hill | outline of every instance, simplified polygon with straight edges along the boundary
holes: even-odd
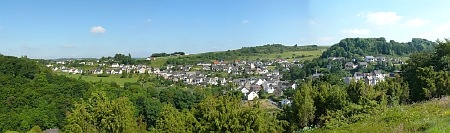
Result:
[[[211,62],[215,60],[222,61],[247,60],[261,60],[284,59],[290,59],[288,60],[297,59],[310,60],[318,57],[329,47],[325,46],[309,45],[301,46],[287,46],[280,44],[267,44],[267,45],[251,47],[244,47],[240,49],[223,51],[215,52],[211,52],[196,54],[181,56],[173,56],[157,58],[156,60],[152,61],[151,65],[154,67],[160,67],[166,64],[174,64],[178,65],[187,64],[195,64],[201,62]]]
[[[324,128],[311,131],[309,132],[315,132],[319,133],[328,132],[338,133],[340,132],[344,133],[353,132],[357,133],[364,132],[450,132],[450,101],[449,97],[444,97],[444,98],[432,100],[427,102],[400,106],[378,111],[368,116],[362,120],[358,122],[344,126],[339,127],[335,128]]]
[[[321,58],[334,57],[341,57],[352,58],[360,56],[373,55],[383,55],[402,56],[406,56],[412,53],[422,51],[427,51],[432,50],[436,43],[425,39],[413,38],[411,42],[404,43],[396,42],[392,40],[388,42],[384,38],[347,38],[342,40],[338,43],[333,45],[326,51],[322,54]]]

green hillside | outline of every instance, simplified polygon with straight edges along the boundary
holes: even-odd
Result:
[[[372,114],[368,115],[360,121],[355,123],[335,128],[322,128],[310,131],[314,133],[325,133],[329,132],[338,133],[347,133],[352,132],[356,133],[367,132],[397,132],[395,133],[404,132],[424,132],[439,133],[450,132],[450,101],[449,96],[441,99],[420,103],[410,105],[406,105],[380,110]]]
[[[292,59],[307,60],[311,60],[319,57],[329,46],[304,45],[306,46],[287,46],[279,44],[267,44],[267,45],[251,47],[244,47],[240,49],[223,51],[202,53],[182,56],[176,56],[160,57],[155,60],[151,61],[151,67],[159,67],[163,66],[167,64],[195,64],[199,62],[211,62],[215,60],[231,61],[238,60],[264,60],[283,59],[294,60]]]
[[[412,53],[416,52],[432,50],[436,44],[435,42],[432,42],[425,39],[413,38],[411,42],[404,43],[396,42],[393,40],[387,42],[386,39],[381,37],[382,38],[347,38],[342,40],[338,43],[333,45],[326,51],[322,54],[321,58],[334,57],[342,57],[351,58],[360,56],[373,55],[373,56],[380,55],[403,56],[407,56]]]

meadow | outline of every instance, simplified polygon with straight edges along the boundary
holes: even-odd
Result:
[[[133,83],[138,81],[139,76],[140,75],[136,74],[131,78],[119,78],[122,76],[119,74],[114,75],[110,75],[107,77],[96,77],[98,76],[93,74],[91,75],[85,75],[77,74],[61,73],[57,73],[63,75],[64,75],[68,77],[79,79],[80,78],[83,80],[90,82],[96,82],[100,81],[105,82],[114,82],[122,86],[126,83],[128,82],[132,82]]]
[[[319,46],[319,50],[305,51],[292,51],[279,53],[263,54],[254,55],[248,56],[241,56],[237,57],[237,59],[242,60],[255,60],[259,59],[261,60],[286,59],[289,61],[293,61],[294,59],[305,60],[312,60],[312,59],[320,57],[323,52],[326,51],[329,46]],[[177,58],[177,56],[170,56],[168,57],[160,57],[155,60],[151,60],[150,66],[158,68],[162,67],[168,59],[173,58]],[[194,56],[198,54],[194,54],[192,55],[185,55],[188,56]]]

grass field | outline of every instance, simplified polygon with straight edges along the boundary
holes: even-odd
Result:
[[[322,48],[317,50],[311,51],[295,51],[279,53],[266,54],[262,54],[254,56],[242,56],[238,58],[241,59],[252,60],[261,59],[269,59],[267,60],[276,59],[287,59],[291,61],[291,60],[295,59],[310,60],[320,57],[322,53],[326,50],[326,48]],[[303,55],[305,57],[299,57]]]
[[[260,60],[266,59],[270,60],[275,59],[287,59],[290,61],[295,60],[293,59],[310,60],[320,57],[321,55],[329,46],[319,46],[319,48],[318,50],[310,51],[295,51],[279,53],[266,54],[262,54],[251,56],[242,56],[238,57],[238,59],[243,60],[253,60],[262,59]],[[176,57],[160,57],[155,60],[151,61],[151,62],[150,66],[153,67],[159,68],[163,66],[167,60],[167,59],[172,58],[178,58]],[[195,54],[193,55],[186,55],[189,56],[195,56]],[[303,58],[302,56],[303,54]]]
[[[439,100],[428,101],[428,102],[390,108],[384,111],[380,111],[359,122],[346,126],[333,129],[316,129],[310,132],[324,133],[322,132],[344,133],[353,132],[357,133],[364,132],[385,132],[389,133],[414,132],[446,133],[450,133],[450,97],[446,97]]]
[[[137,74],[132,77],[134,78],[120,78],[121,75],[109,75],[109,77],[97,77],[97,75],[89,75],[85,76],[80,74],[73,74],[63,73],[59,73],[59,74],[78,79],[81,75],[81,79],[90,82],[96,82],[101,80],[103,82],[115,82],[120,85],[122,86],[127,82],[133,82],[131,83],[137,82],[139,76]]]

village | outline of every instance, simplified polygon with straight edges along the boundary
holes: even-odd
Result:
[[[54,71],[58,72],[74,74],[90,74],[99,75],[101,74],[114,75],[126,73],[145,74],[152,74],[163,77],[164,79],[191,85],[199,85],[203,86],[212,85],[226,85],[230,84],[234,86],[233,90],[238,90],[245,96],[244,100],[252,100],[259,97],[259,92],[263,91],[268,94],[276,96],[283,96],[283,92],[287,89],[296,89],[298,84],[294,81],[289,81],[283,80],[283,71],[288,71],[293,67],[303,67],[299,60],[295,60],[289,61],[285,59],[276,59],[278,60],[260,61],[243,61],[237,60],[230,62],[221,61],[205,62],[201,62],[191,65],[174,65],[168,64],[163,67],[159,68],[141,64],[137,65],[127,65],[114,62],[102,62],[98,61],[82,62],[77,62],[78,65],[95,67],[95,69],[84,70],[76,67],[67,67],[65,65],[76,62],[71,60],[67,61],[57,61],[47,65]],[[335,61],[342,62],[348,61],[341,68],[345,70],[350,71],[360,68],[366,68],[371,65],[388,61],[397,65],[403,64],[402,60],[395,58],[377,57],[371,56],[366,56],[359,61],[355,59],[350,60],[340,57],[328,57],[329,62]],[[351,76],[345,77],[341,77],[345,84],[349,84],[353,81],[362,81],[369,85],[375,85],[389,77],[394,77],[395,73],[399,73],[400,71],[387,72],[382,70],[374,70],[368,73],[360,72],[353,72]],[[325,74],[316,72],[310,76],[314,80]],[[278,104],[287,105],[291,103],[289,99],[284,99]],[[332,65],[327,65],[327,69],[331,69]]]

